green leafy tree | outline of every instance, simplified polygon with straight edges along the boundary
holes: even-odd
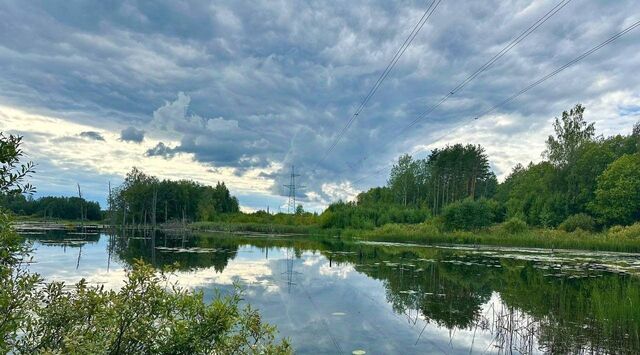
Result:
[[[595,192],[597,183],[597,179],[608,166],[619,157],[625,154],[634,154],[637,150],[635,139],[631,136],[616,135],[605,139],[597,139],[584,143],[578,151],[577,157],[575,163],[568,167],[566,177],[569,180],[564,184],[568,187],[567,192],[572,194],[569,201],[568,209],[570,213],[583,213],[588,211],[587,206],[595,197]]]
[[[625,225],[630,224],[640,219],[640,153],[630,155],[625,155],[619,158],[608,167],[598,179],[595,195],[595,200],[590,207],[595,214],[600,217],[603,222],[609,225],[616,224],[620,224]]]
[[[567,215],[565,194],[562,188],[562,180],[554,166],[548,162],[543,162],[536,164],[531,164],[525,168],[520,165],[516,167],[499,188],[496,198],[506,207],[506,218],[516,217],[524,219],[528,225],[548,226],[555,226],[565,219]]]
[[[568,111],[563,111],[561,119],[556,118],[553,125],[555,133],[555,137],[550,135],[547,140],[547,149],[544,154],[548,158],[550,162],[557,166],[564,167],[573,164],[576,160],[579,149],[583,144],[592,140],[595,134],[595,130],[594,123],[588,123],[584,120],[583,115],[585,108],[578,103],[575,107]]]
[[[24,164],[20,164],[20,160],[24,153],[21,148],[22,140],[21,136],[10,135],[6,136],[0,131],[0,193],[30,193],[35,192],[35,188],[31,184],[23,181],[34,172],[34,165],[31,161]]]
[[[404,206],[406,206],[414,200],[417,188],[417,173],[416,169],[417,167],[415,162],[410,155],[404,154],[399,158],[397,163],[392,168],[388,183],[400,203]]]

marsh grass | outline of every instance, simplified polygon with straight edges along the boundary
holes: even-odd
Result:
[[[414,225],[388,224],[373,230],[345,230],[342,236],[371,241],[404,242],[409,242],[425,244],[456,244],[489,245],[562,249],[576,249],[630,252],[640,252],[640,223],[627,227],[616,227],[604,232],[593,233],[578,229],[573,232],[551,229],[526,229],[515,233],[501,224],[471,232],[467,231],[445,231],[432,222]]]

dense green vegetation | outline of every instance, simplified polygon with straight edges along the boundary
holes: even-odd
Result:
[[[630,225],[640,220],[640,123],[636,124],[631,134],[608,137],[596,136],[594,124],[583,120],[584,106],[577,105],[554,121],[554,135],[548,137],[543,161],[525,166],[518,164],[504,182],[498,184],[494,175],[489,168],[489,159],[481,146],[458,144],[435,150],[425,159],[414,160],[411,156],[403,155],[394,166],[386,186],[374,188],[360,194],[354,203],[339,202],[330,206],[321,217],[322,226],[352,229],[346,234],[380,240],[420,240],[427,242],[493,243],[511,245],[556,246],[559,239],[564,239],[563,246],[599,248],[608,243],[615,249],[638,244],[640,236],[629,232],[625,234],[628,240],[614,241],[607,228],[618,225]],[[517,229],[517,233],[500,233],[509,226]],[[455,239],[454,235],[467,235],[463,231],[474,231],[469,237]],[[582,237],[574,238],[571,232],[577,232]],[[558,228],[558,231],[544,231],[550,228]]]
[[[55,197],[49,196],[36,199],[20,194],[0,194],[0,206],[8,210],[17,215],[34,217],[51,218],[69,220],[81,220],[81,211],[84,219],[94,221],[102,220],[102,215],[100,205],[96,202],[90,201],[76,197]]]
[[[229,297],[217,297],[210,303],[205,303],[201,292],[191,292],[168,282],[166,275],[141,262],[135,262],[127,274],[124,287],[117,291],[107,290],[100,286],[88,286],[83,279],[71,289],[59,282],[45,283],[39,275],[29,272],[26,266],[30,262],[29,247],[12,229],[10,216],[0,209],[0,323],[0,352],[15,354],[54,353],[121,354],[143,353],[164,354],[189,353],[199,354],[220,353],[263,354],[292,353],[288,342],[275,342],[275,328],[262,322],[259,314],[249,307],[241,308],[239,293]],[[15,193],[29,191],[29,185],[21,183],[33,168],[31,164],[19,165],[20,139],[0,135],[0,192]]]
[[[640,131],[637,124],[632,134],[626,136],[618,135],[606,138],[595,136],[594,124],[587,124],[583,118],[584,108],[579,105],[568,112],[564,112],[561,119],[556,119],[554,126],[556,136],[550,136],[547,142],[546,160],[537,164],[531,164],[527,167],[516,166],[508,178],[499,186],[495,199],[504,206],[506,216],[519,216],[532,226],[556,227],[570,216],[580,213],[588,214],[595,218],[600,226],[618,224],[630,224],[639,219],[637,191],[633,184],[640,176],[633,165],[640,151]],[[629,188],[630,198],[621,198],[619,188]]]
[[[137,168],[133,168],[127,175],[123,184],[114,190],[110,199],[110,210],[115,222],[133,224],[150,223],[154,207],[153,202],[155,193],[156,199],[156,222],[168,222],[172,220],[205,221],[215,220],[217,215],[222,214],[239,212],[239,206],[237,198],[233,197],[223,182],[218,184],[214,187],[204,185],[188,180],[173,181],[169,180],[162,180],[144,173]]]
[[[515,218],[490,227],[472,231],[456,230],[447,230],[437,221],[419,224],[388,224],[382,227],[370,230],[356,229],[343,230],[342,235],[346,237],[370,241],[393,242],[407,242],[433,244],[493,245],[500,246],[560,249],[575,249],[632,252],[640,252],[640,223],[625,227],[616,226],[602,232],[589,232],[579,229],[572,232],[567,232],[559,229],[537,228],[528,227],[522,220]]]

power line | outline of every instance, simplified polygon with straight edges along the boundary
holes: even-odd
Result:
[[[441,136],[435,139],[432,144],[436,143],[450,134],[459,128],[473,121],[476,121],[494,111],[498,108],[510,102],[535,87],[558,74],[569,67],[573,65],[614,41],[636,28],[640,26],[640,21],[637,21],[619,32],[610,37],[606,40],[588,50],[570,61],[538,79],[522,89],[513,95],[488,109],[484,111],[480,114],[472,118],[472,121],[466,120]],[[393,163],[386,165],[372,173],[354,181],[353,183],[359,182],[374,174],[379,173],[393,164]],[[414,154],[422,150],[426,149],[422,147],[415,150],[410,154]]]
[[[360,104],[352,116],[340,131],[335,139],[323,156],[322,161],[332,152],[350,127],[363,110],[364,108],[377,91],[401,57],[415,38],[426,22],[435,11],[437,7],[442,0],[433,0],[420,19],[415,25],[413,29],[403,43],[398,49],[389,63],[383,72],[369,91]]]
[[[477,69],[474,73],[469,76],[459,84],[440,100],[437,104],[433,106],[420,116],[418,117],[403,129],[399,134],[400,135],[426,117],[449,98],[461,90],[483,72],[490,68],[492,65],[517,45],[525,39],[538,28],[573,0],[563,0],[551,9],[513,40],[499,52],[493,56],[490,60]]]
[[[640,21],[637,21],[623,30],[617,33],[603,42],[594,47],[560,67],[544,76],[538,80],[532,83],[515,94],[478,115],[476,119],[492,112],[499,107],[504,105],[518,97],[547,80],[597,51],[608,44],[616,40],[627,33],[640,26]]]
[[[472,81],[495,64],[500,59],[512,49],[534,32],[538,28],[546,22],[553,16],[573,0],[562,0],[512,40],[496,54],[472,73],[468,76],[439,100],[398,132],[394,137],[384,141],[388,143],[397,139],[413,127],[420,121],[427,117],[450,98],[460,91]],[[368,155],[360,159],[361,162],[368,158]]]

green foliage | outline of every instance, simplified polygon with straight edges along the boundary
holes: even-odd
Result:
[[[497,199],[506,206],[506,218],[519,217],[526,221],[528,225],[549,226],[554,226],[560,223],[566,216],[566,200],[565,195],[561,189],[560,179],[553,165],[547,162],[536,164],[530,164],[526,169],[518,165],[499,188]]]
[[[20,164],[20,159],[24,154],[21,148],[22,141],[22,137],[12,135],[6,136],[0,131],[0,194],[13,193],[30,193],[35,192],[35,188],[31,184],[22,182],[34,172],[34,165],[31,161],[24,164]]]
[[[490,226],[494,220],[495,201],[483,199],[479,200],[465,199],[465,200],[452,203],[445,207],[442,217],[445,228],[449,230],[473,230]]]
[[[530,225],[548,227],[556,226],[570,215],[589,212],[600,216],[604,223],[623,223],[618,219],[610,219],[620,212],[606,211],[606,205],[594,205],[599,176],[617,159],[626,154],[634,154],[639,150],[638,139],[633,134],[629,136],[618,135],[606,138],[594,138],[595,132],[593,124],[586,123],[583,118],[584,107],[578,105],[568,112],[563,112],[562,119],[556,119],[554,126],[556,135],[548,138],[546,156],[550,159],[537,164],[531,164],[525,168],[521,165],[516,166],[510,176],[498,188],[496,199],[505,206],[506,217],[520,217]],[[630,223],[638,217],[629,217],[625,223]],[[603,191],[602,196],[608,194]]]
[[[500,229],[504,232],[511,235],[518,234],[525,232],[528,228],[526,222],[521,219],[516,217],[513,217],[500,224]]]
[[[428,210],[424,209],[399,206],[395,204],[387,205],[367,205],[361,206],[351,202],[346,203],[341,201],[329,206],[320,216],[322,228],[342,228],[371,229],[389,223],[420,223],[426,220],[430,214]]]
[[[595,134],[594,122],[589,124],[583,119],[583,114],[585,109],[582,105],[578,104],[569,111],[563,111],[561,119],[556,118],[553,125],[556,136],[549,136],[547,140],[547,149],[545,153],[551,163],[557,166],[564,167],[568,165],[572,165],[576,161],[578,152],[582,145],[592,140]]]
[[[0,353],[9,353],[16,342],[25,322],[29,317],[32,309],[37,306],[39,301],[37,287],[41,281],[40,277],[27,272],[25,263],[29,261],[28,253],[30,249],[12,229],[10,216],[0,209],[0,283],[3,287],[0,287]]]
[[[9,217],[2,212],[0,220],[0,280],[3,286],[0,290],[0,352],[18,354],[51,353],[128,354],[135,353],[182,354],[234,353],[247,354],[287,354],[292,352],[288,342],[275,342],[275,328],[262,322],[259,313],[249,307],[241,308],[239,292],[227,297],[217,296],[209,304],[205,303],[201,292],[193,292],[179,287],[170,281],[167,274],[157,272],[149,265],[139,262],[128,272],[124,287],[116,291],[88,286],[83,279],[71,289],[60,283],[43,283],[39,276],[28,272],[23,263],[28,260],[28,250],[12,230]]]
[[[0,196],[0,205],[18,215],[39,217],[56,218],[70,220],[77,220],[81,219],[80,215],[81,207],[84,211],[84,218],[95,221],[103,219],[102,218],[100,205],[96,202],[90,201],[76,197],[55,197],[49,196],[36,199],[27,198],[23,195],[19,194],[6,194]]]
[[[455,144],[455,145],[433,150],[428,158],[415,160],[409,154],[401,155],[391,171],[386,188],[373,189],[358,198],[358,204],[375,202],[394,203],[402,206],[429,207],[434,214],[439,213],[446,204],[466,198],[491,197],[495,192],[497,181],[495,176],[489,169],[488,158],[482,146]]]
[[[580,214],[575,214],[568,217],[558,226],[559,229],[568,232],[573,232],[577,230],[588,231],[595,231],[595,223],[594,219],[590,216],[583,213],[578,213]]]
[[[441,234],[441,229],[437,222],[432,222],[436,219],[432,218],[427,222],[416,224],[404,224],[390,223],[370,231],[365,234],[364,238],[374,240],[382,239],[389,240],[402,240],[406,241],[417,240],[421,240],[428,236],[435,236]],[[360,232],[353,230],[345,232],[345,236],[360,236]]]
[[[597,179],[613,161],[625,154],[634,154],[637,150],[636,140],[631,136],[624,136],[618,135],[603,139],[598,139],[584,143],[578,151],[575,163],[565,169],[564,177],[566,188],[568,195],[568,205],[570,212],[574,213],[587,211],[589,202],[594,200],[597,183]]]
[[[275,343],[274,336],[275,328],[262,322],[258,313],[249,307],[243,309],[239,307],[240,298],[238,294],[228,297],[218,297],[209,304],[204,303],[202,292],[190,292],[169,283],[166,274],[157,274],[151,266],[138,262],[127,274],[125,285],[119,291],[106,291],[99,287],[90,287],[83,280],[69,290],[61,283],[48,283],[41,294],[42,302],[32,311],[26,321],[27,332],[17,340],[13,349],[16,353],[30,354],[35,352],[128,354],[139,353],[177,354],[234,353],[250,354],[273,353],[290,353],[288,342]]]
[[[202,185],[190,180],[173,181],[169,180],[160,180],[155,177],[147,175],[138,169],[134,168],[127,175],[123,184],[117,189],[110,204],[117,210],[117,215],[123,218],[126,212],[127,224],[141,223],[145,220],[150,221],[152,212],[152,199],[155,190],[157,194],[156,217],[158,222],[167,222],[171,220],[194,220],[211,221],[216,220],[218,214],[235,213],[239,212],[239,204],[237,198],[232,196],[225,184],[220,182],[214,187]]]
[[[420,230],[422,225],[401,225],[397,224],[390,227],[382,227],[371,230],[346,230],[341,236],[375,241],[398,242],[409,241],[424,244],[457,244],[480,245],[493,245],[517,247],[547,248],[560,249],[577,249],[628,252],[640,252],[640,240],[639,233],[640,227],[630,227],[627,233],[616,234],[612,232],[606,233],[593,233],[584,231],[569,233],[561,230],[529,228],[521,233],[508,234],[498,226],[471,232],[467,231],[449,231],[443,228],[438,228],[436,223],[433,228],[429,227],[427,232]]]
[[[607,231],[607,235],[611,237],[620,239],[629,238],[636,239],[640,240],[640,222],[637,222],[629,226],[621,226],[617,225],[612,227]]]
[[[483,147],[469,144],[465,145],[456,144],[452,146],[447,146],[443,149],[434,149],[428,158],[426,164],[428,174],[427,183],[429,190],[426,201],[431,205],[435,214],[439,213],[447,204],[467,198],[489,198],[494,195],[497,184],[497,180],[494,173],[490,171],[488,157]]]
[[[607,225],[617,224],[628,225],[640,219],[640,154],[634,154],[632,155],[624,155],[611,164],[598,179],[594,202],[590,206],[592,211]]]

